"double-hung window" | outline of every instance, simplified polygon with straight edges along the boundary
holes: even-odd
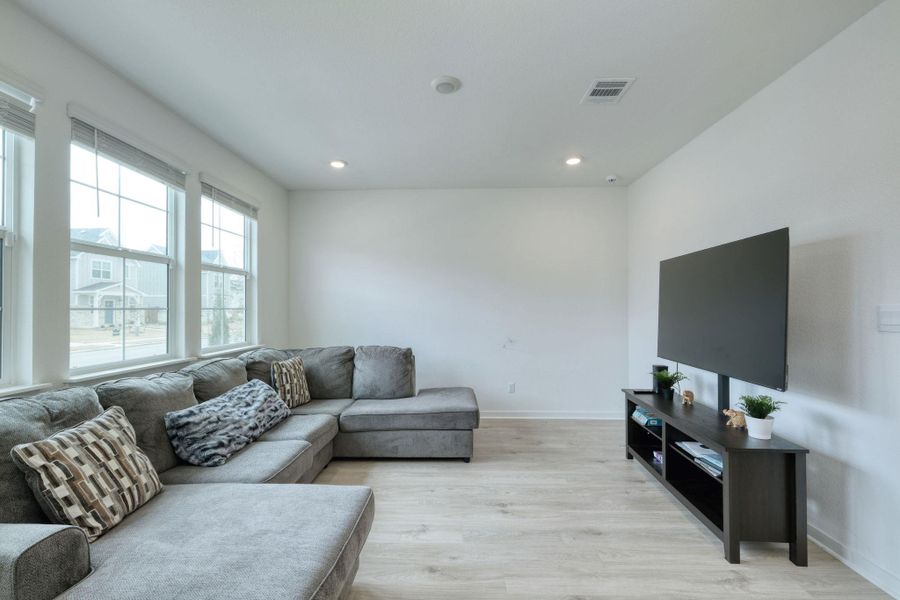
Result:
[[[174,309],[172,297],[175,261],[174,235],[175,211],[183,203],[185,174],[164,162],[78,119],[73,118],[70,154],[70,369],[76,373],[158,360],[170,356],[174,346],[170,312]]]
[[[18,383],[13,362],[16,353],[14,348],[16,320],[13,314],[15,304],[15,269],[17,262],[15,251],[17,217],[16,210],[21,204],[22,196],[31,193],[33,178],[34,137],[35,119],[30,106],[0,91],[0,386]]]
[[[201,346],[204,351],[243,345],[252,341],[255,316],[252,293],[256,240],[256,208],[232,195],[202,181],[201,188],[201,248],[202,252],[201,289]]]

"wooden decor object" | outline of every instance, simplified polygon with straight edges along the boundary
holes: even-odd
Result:
[[[723,409],[723,414],[729,418],[726,424],[728,426],[736,428],[746,428],[746,421],[744,412],[731,409]]]

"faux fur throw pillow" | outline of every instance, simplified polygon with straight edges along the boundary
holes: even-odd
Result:
[[[165,415],[166,429],[176,454],[184,461],[196,466],[218,466],[226,462],[228,458],[259,437],[292,413],[273,388],[259,380],[252,380],[208,401],[182,410],[170,412]]]

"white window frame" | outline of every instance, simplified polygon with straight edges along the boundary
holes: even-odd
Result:
[[[125,299],[125,260],[134,260],[167,265],[167,288],[166,329],[167,353],[143,358],[100,363],[81,367],[71,367],[72,351],[69,347],[69,376],[75,377],[92,373],[121,369],[175,359],[178,343],[174,336],[175,329],[173,323],[177,309],[175,305],[176,237],[178,197],[185,192],[167,184],[167,255],[128,249],[118,246],[99,244],[70,238],[70,250],[107,257],[111,260],[123,260],[122,276],[123,304],[121,309],[114,309],[124,311],[128,308]],[[88,308],[73,307],[70,302],[69,315],[75,311],[90,311],[102,310],[100,306]],[[111,158],[119,165],[140,172],[135,168]],[[73,182],[70,171],[69,185]],[[121,210],[119,216],[121,220]]]
[[[20,325],[20,321],[28,321],[33,315],[33,305],[30,290],[23,290],[20,281],[30,281],[31,260],[30,243],[18,244],[20,235],[29,233],[22,226],[33,210],[33,193],[35,181],[35,114],[41,99],[20,85],[23,81],[0,68],[4,79],[0,84],[0,143],[3,147],[3,188],[0,192],[4,196],[0,218],[0,319],[0,388],[21,387],[30,385],[32,381],[32,332]]]
[[[256,283],[255,267],[256,263],[256,246],[257,220],[247,215],[242,215],[244,219],[244,268],[240,269],[206,262],[201,259],[200,278],[206,271],[242,276],[245,280],[244,317],[244,340],[229,344],[209,346],[203,346],[202,333],[200,343],[202,355],[210,354],[248,346],[255,344],[256,321],[257,317],[254,292]],[[201,194],[201,207],[203,201],[207,200],[213,203],[228,208],[226,205],[210,197]],[[208,310],[239,310],[237,309],[204,309],[201,296],[200,314],[202,323],[204,312]],[[214,225],[204,223],[201,216],[201,230],[205,226],[221,229]]]
[[[17,187],[17,174],[15,173],[16,153],[14,137],[7,134],[6,129],[0,128],[0,144],[3,150],[0,160],[0,169],[3,169],[3,188],[0,192],[2,196],[0,203],[3,213],[0,217],[0,387],[6,387],[15,384],[15,366],[10,358],[14,355],[15,324],[13,318],[15,310],[14,293],[16,277],[15,268],[16,261],[14,254]]]

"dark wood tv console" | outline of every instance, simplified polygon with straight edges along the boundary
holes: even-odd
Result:
[[[650,391],[625,389],[626,407],[626,458],[635,459],[696,517],[723,541],[725,558],[729,563],[740,563],[740,541],[788,542],[790,561],[800,566],[807,566],[806,461],[807,449],[775,436],[770,440],[760,440],[749,437],[746,431],[727,427],[725,416],[704,404],[683,405],[679,394],[670,402]],[[674,444],[683,440],[700,442],[722,455],[724,465],[721,477],[716,477],[699,467],[690,456]],[[662,418],[663,426],[644,427],[630,417],[636,406],[641,406]],[[664,458],[662,465],[653,462],[653,450],[662,450]]]

